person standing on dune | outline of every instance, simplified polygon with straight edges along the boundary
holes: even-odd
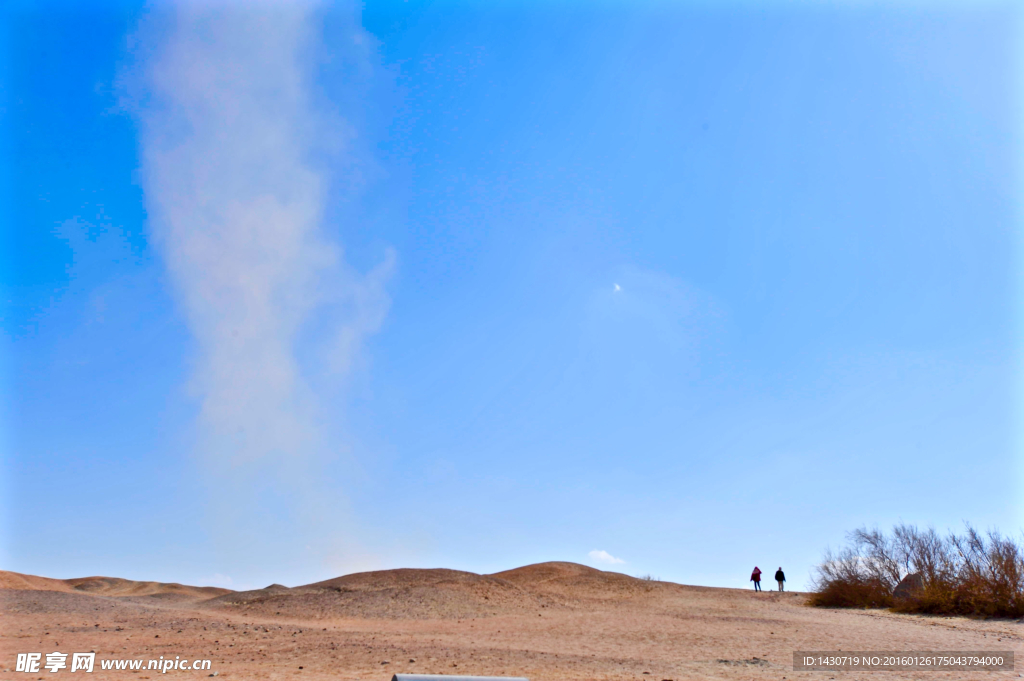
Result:
[[[756,565],[750,577],[753,582],[755,591],[761,591],[760,585],[761,573],[762,572]]]
[[[775,578],[778,583],[779,587],[778,591],[783,593],[784,589],[785,576],[781,566],[780,566],[775,574]]]

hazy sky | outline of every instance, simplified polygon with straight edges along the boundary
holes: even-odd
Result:
[[[2,272],[0,568],[61,578],[96,574],[240,587],[303,583],[362,569],[441,566],[487,573],[543,560],[565,560],[686,583],[745,587],[752,566],[786,568],[793,588],[807,587],[814,562],[855,527],[905,521],[946,530],[968,522],[1018,535],[1024,527],[1021,386],[1022,15],[1009,3],[516,3],[410,2],[331,4],[16,3],[3,13],[0,70]]]

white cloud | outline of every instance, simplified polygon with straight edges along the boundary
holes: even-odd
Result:
[[[592,550],[587,555],[595,562],[607,564],[625,564],[625,560],[616,557],[603,550]]]

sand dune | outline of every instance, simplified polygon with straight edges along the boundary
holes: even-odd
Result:
[[[547,562],[496,573],[490,576],[512,583],[538,596],[544,596],[555,600],[563,605],[573,605],[580,601],[589,599],[614,600],[640,597],[670,586],[666,583],[640,579],[619,573],[603,571],[570,562]]]
[[[8,571],[0,571],[0,589],[13,589],[37,591],[56,591],[65,592],[74,591],[71,586],[62,580],[48,578]]]
[[[399,569],[354,574],[290,589],[264,589],[229,594],[209,601],[205,605],[254,614],[320,618],[351,617],[412,619],[443,619],[481,617],[536,608],[539,604],[536,596],[510,582],[495,577],[447,569]]]
[[[326,681],[389,679],[394,672],[525,676],[539,681],[719,679],[723,681],[816,680],[839,675],[793,671],[794,650],[948,651],[952,650],[1013,651],[1024,660],[1024,622],[902,615],[879,611],[807,608],[805,594],[697,587],[644,580],[569,563],[544,563],[487,575],[450,570],[394,570],[360,573],[292,588],[277,584],[247,592],[105,578],[57,580],[0,571],[0,672],[7,671],[20,651],[96,650],[98,659],[211,659],[219,681],[302,678]],[[948,672],[886,672],[878,678],[911,680],[980,678],[960,670]],[[124,679],[126,673],[96,669],[92,679]],[[985,672],[986,679],[1017,679],[1020,667],[1015,672]]]
[[[213,587],[196,587],[176,583],[142,582],[124,579],[98,576],[61,580],[22,574],[8,571],[0,571],[0,589],[11,589],[36,591],[76,592],[100,596],[119,597],[150,597],[167,599],[194,600],[204,600],[232,592],[228,589]]]
[[[184,585],[178,583],[144,582],[99,576],[64,580],[77,591],[106,596],[119,597],[140,597],[144,596],[168,598],[178,598],[190,600],[205,599],[232,593],[229,589],[214,587],[203,587]]]
[[[596,599],[612,601],[640,597],[668,585],[566,562],[547,562],[487,575],[447,569],[400,569],[357,573],[292,588],[277,584],[256,590],[236,592],[227,589],[97,576],[59,580],[0,570],[0,589],[38,590],[81,593],[116,598],[149,597],[203,601],[204,606],[266,613],[324,617],[343,616],[347,617],[450,618],[478,617],[541,608],[578,607],[583,600]]]
[[[611,601],[641,597],[667,585],[565,562],[548,562],[488,575],[445,569],[401,569],[358,573],[289,589],[279,587],[232,593],[211,600],[205,605],[254,614],[325,618],[348,617],[415,619],[460,619],[520,613],[545,608],[578,608],[591,599]]]

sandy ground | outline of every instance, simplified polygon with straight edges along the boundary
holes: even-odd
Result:
[[[806,607],[804,595],[694,587],[646,581],[567,564],[547,564],[486,576],[444,570],[367,573],[294,589],[279,587],[239,594],[120,580],[46,580],[0,572],[0,678],[54,678],[71,672],[14,673],[17,652],[97,652],[97,665],[90,678],[151,679],[163,677],[258,679],[388,680],[395,672],[525,676],[535,681],[569,679],[787,679],[1018,679],[1024,671],[1024,622],[909,616],[879,611],[841,611]],[[794,650],[867,651],[1012,650],[1018,657],[1015,672],[793,672]],[[161,656],[212,659],[211,671],[101,671],[99,661],[114,658],[155,659]]]

